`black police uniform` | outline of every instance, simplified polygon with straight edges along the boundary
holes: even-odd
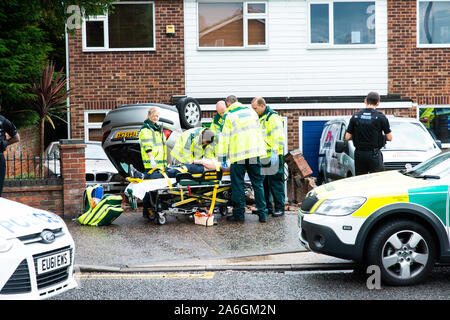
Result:
[[[384,114],[372,108],[366,108],[366,109],[356,112],[350,120],[347,130],[348,133],[352,134],[355,147],[355,174],[357,175],[383,171],[384,169],[382,152],[380,150],[385,144],[385,136],[381,133],[387,134],[391,132],[389,122]]]
[[[13,137],[18,133],[16,128],[13,123],[4,117],[0,115],[0,196],[1,196],[3,188],[4,180],[6,172],[6,163],[5,158],[3,153],[6,149],[7,145],[8,141],[7,143],[6,132],[11,138]]]

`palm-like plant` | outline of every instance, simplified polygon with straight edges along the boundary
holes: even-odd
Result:
[[[67,78],[64,76],[62,68],[55,76],[55,62],[49,61],[42,69],[41,77],[39,83],[34,82],[31,91],[36,97],[31,103],[33,110],[37,112],[40,120],[40,149],[41,159],[43,159],[44,145],[45,122],[47,119],[54,129],[55,128],[52,117],[57,118],[65,122],[65,120],[55,114],[57,112],[65,112],[66,100],[69,94],[69,90],[66,90]]]

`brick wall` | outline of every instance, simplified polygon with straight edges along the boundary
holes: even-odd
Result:
[[[27,205],[45,210],[47,210],[62,216],[64,212],[63,205],[63,192],[61,180],[54,180],[54,183],[44,183],[40,184],[31,182],[19,184],[17,182],[11,181],[5,182],[2,197],[19,202]]]
[[[417,2],[409,0],[388,0],[388,89],[390,94],[399,94],[404,98],[409,98],[419,105],[432,104],[450,104],[450,48],[417,48]]]
[[[12,145],[8,146],[5,152],[4,151],[5,158],[12,159],[17,159],[17,161],[12,161],[7,163],[8,167],[7,168],[6,177],[11,177],[19,175],[22,173],[27,173],[33,170],[34,164],[32,160],[27,162],[25,161],[18,161],[21,159],[31,159],[34,157],[39,155],[39,131],[38,127],[31,127],[18,130],[20,137],[20,141]],[[15,163],[15,166],[10,166],[11,163]]]
[[[85,160],[84,150],[86,146],[79,140],[61,140],[60,148],[61,164],[61,178],[38,180],[10,180],[5,182],[2,197],[23,203],[27,205],[54,212],[59,215],[71,218],[76,217],[83,209],[82,199],[86,183],[85,176]]]
[[[162,1],[158,0],[155,2],[155,35],[156,51],[100,52],[82,52],[81,29],[73,36],[69,36],[69,55],[70,85],[74,93],[71,98],[71,134],[73,139],[84,139],[84,110],[113,109],[117,106],[125,103],[154,102],[170,104],[172,95],[185,95],[184,79],[184,25],[183,0]],[[169,36],[165,34],[165,27],[169,24],[175,26],[175,36]]]

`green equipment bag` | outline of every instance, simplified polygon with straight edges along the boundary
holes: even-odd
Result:
[[[120,195],[111,195],[107,194],[103,195],[103,188],[99,185],[87,187],[84,193],[84,213],[80,215],[77,219],[81,225],[102,226],[109,225],[118,217],[123,213],[123,209],[121,208],[122,198]]]

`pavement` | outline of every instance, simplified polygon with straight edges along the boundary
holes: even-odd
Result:
[[[109,226],[99,227],[80,225],[77,221],[65,220],[75,242],[75,269],[84,272],[166,272],[244,270],[269,270],[276,271],[299,270],[335,270],[352,269],[354,265],[352,261],[344,260],[307,251],[298,241],[297,211],[293,210],[287,211],[285,215],[278,217],[269,216],[266,223],[260,223],[257,216],[247,211],[245,222],[230,222],[220,215],[215,215],[215,225],[207,227],[195,224],[193,219],[187,215],[168,215],[166,224],[160,225],[143,217],[139,208],[135,211],[128,208]]]

